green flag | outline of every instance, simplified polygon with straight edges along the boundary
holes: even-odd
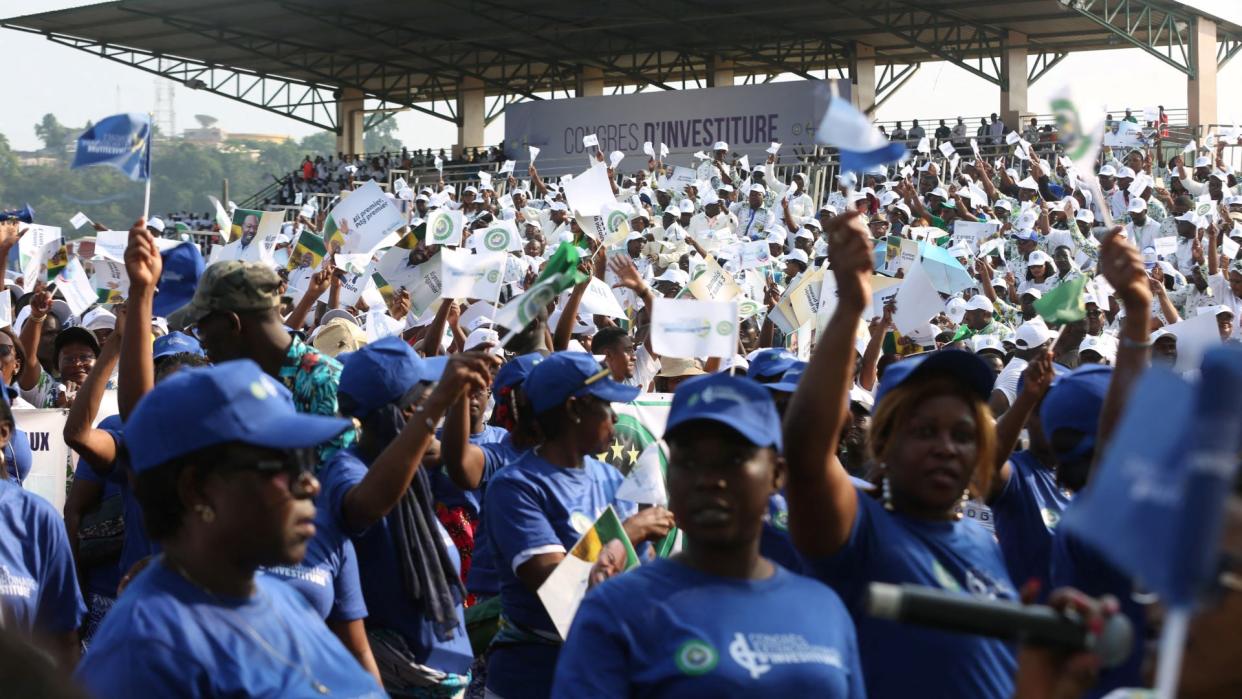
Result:
[[[580,248],[570,243],[563,242],[549,259],[544,269],[531,287],[522,294],[512,299],[498,310],[494,318],[495,323],[509,330],[500,342],[503,347],[516,334],[520,332],[536,318],[540,309],[544,307],[560,293],[588,279],[588,276],[577,269],[581,256]]]
[[[1033,303],[1034,310],[1050,325],[1076,322],[1085,318],[1086,311],[1083,299],[1083,292],[1088,279],[1084,276],[1080,276],[1074,279],[1061,283]]]

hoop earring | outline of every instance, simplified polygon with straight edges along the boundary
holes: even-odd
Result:
[[[195,512],[199,515],[202,521],[206,524],[212,524],[216,517],[214,509],[207,505],[199,504],[194,507]]]
[[[891,487],[887,475],[883,475],[881,481],[882,503],[885,510],[890,512],[894,511]]]

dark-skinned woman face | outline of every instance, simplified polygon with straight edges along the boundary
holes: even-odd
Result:
[[[732,549],[754,545],[761,533],[770,496],[783,486],[784,464],[772,448],[756,448],[733,429],[714,421],[700,420],[682,424],[669,436],[670,456],[668,471],[669,507],[691,546]]]
[[[908,420],[894,426],[883,456],[883,461],[897,509],[929,513],[949,512],[957,505],[970,482],[977,461],[979,432],[974,409],[962,396],[945,393],[924,399],[911,410]]]
[[[589,395],[568,398],[566,405],[566,415],[570,423],[565,429],[573,433],[575,441],[584,454],[597,454],[606,450],[614,440],[616,416],[609,402]]]
[[[63,381],[70,382],[80,386],[95,363],[96,355],[92,347],[83,343],[72,342],[64,344],[57,357],[59,375]]]
[[[15,343],[11,335],[5,331],[0,334],[0,376],[6,385],[12,385],[20,367],[20,363],[17,352]]]

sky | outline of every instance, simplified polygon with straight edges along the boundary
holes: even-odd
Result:
[[[147,73],[51,43],[40,36],[0,28],[0,36],[10,60],[19,68],[0,75],[0,91],[22,99],[8,99],[0,115],[0,130],[18,150],[34,150],[41,146],[33,127],[48,112],[56,114],[64,124],[76,127],[106,115],[124,111],[153,111],[157,84],[170,82]],[[1187,107],[1186,76],[1138,49],[1072,54],[1030,87],[1027,111],[1046,114],[1049,97],[1067,84],[1111,108],[1140,108],[1162,104],[1171,110]],[[953,65],[928,62],[876,112],[881,121],[982,116],[999,110],[999,88]],[[176,83],[174,100],[177,130],[198,126],[193,115],[206,113],[219,119],[218,126],[227,132],[285,134],[297,138],[313,133],[315,127],[207,92],[189,90]],[[410,147],[450,147],[456,139],[456,127],[448,122],[415,112],[404,112],[395,117],[400,138]],[[1242,82],[1242,60],[1239,56],[1218,73],[1218,113],[1221,123],[1242,122],[1242,91],[1221,91],[1219,87]],[[0,17],[5,18],[87,4],[78,0],[0,0]],[[1242,0],[1191,0],[1187,3],[1242,24]],[[503,139],[503,115],[486,129],[486,142],[495,143]]]

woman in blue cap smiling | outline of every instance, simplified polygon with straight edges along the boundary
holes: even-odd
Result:
[[[163,381],[141,399],[126,421],[127,445],[147,531],[162,547],[163,554],[134,579],[104,620],[77,672],[78,680],[96,697],[174,696],[185,697],[252,696],[383,696],[380,688],[327,629],[320,616],[293,587],[257,571],[261,566],[297,564],[315,535],[313,499],[320,489],[313,471],[317,447],[351,427],[349,420],[297,413],[289,393],[249,360],[240,360],[209,368],[183,370]]]
[[[463,622],[463,592],[458,551],[435,515],[428,474],[420,467],[438,421],[459,397],[486,387],[495,358],[485,352],[472,352],[439,359],[422,359],[402,340],[390,336],[344,356],[338,399],[344,413],[361,422],[361,438],[356,446],[337,452],[323,469],[323,504],[338,529],[354,541],[367,613],[366,631],[374,658],[387,690],[397,696],[452,697],[465,688],[473,655]]]
[[[536,592],[579,539],[610,505],[622,519],[626,533],[633,545],[664,537],[674,524],[671,514],[662,507],[652,507],[635,514],[635,504],[614,498],[623,478],[619,471],[593,458],[613,443],[615,416],[609,403],[633,401],[639,391],[611,380],[610,371],[586,353],[558,352],[531,368],[524,387],[544,440],[528,454],[498,472],[488,487],[483,515],[501,583],[502,617],[500,631],[493,641],[488,664],[487,692],[503,699],[549,697],[561,639]]]
[[[987,404],[993,376],[983,361],[967,351],[943,350],[896,362],[887,368],[878,387],[869,438],[870,451],[879,467],[879,498],[858,490],[837,458],[838,427],[845,422],[853,372],[853,336],[869,295],[873,261],[868,232],[854,213],[834,219],[829,231],[832,269],[837,281],[839,302],[792,398],[784,423],[789,476],[786,490],[791,538],[819,579],[831,584],[854,613],[868,694],[873,697],[949,696],[998,698],[1011,696],[1016,665],[1013,648],[998,640],[896,625],[861,612],[868,584],[873,581],[922,584],[989,598],[1017,598],[995,538],[973,519],[962,520],[957,508],[976,486],[985,492],[994,469],[995,425]]]
[[[578,611],[558,665],[553,697],[633,697],[809,696],[859,698],[865,696],[853,623],[839,597],[825,585],[792,573],[760,553],[761,533],[769,498],[781,488],[784,476],[780,420],[769,390],[751,379],[715,374],[686,381],[675,393],[664,436],[669,445],[668,500],[683,535],[683,551],[613,578],[589,593]]]

